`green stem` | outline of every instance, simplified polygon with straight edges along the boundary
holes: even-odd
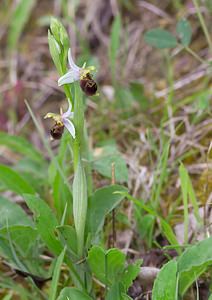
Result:
[[[89,197],[92,193],[93,188],[92,177],[91,159],[90,150],[89,148],[88,137],[86,125],[85,123],[84,130],[84,134],[82,144],[83,142],[82,149],[82,155],[86,162],[85,165],[85,170],[87,182],[88,195]]]
[[[212,40],[211,40],[209,32],[206,25],[199,6],[198,0],[193,0],[194,5],[196,9],[197,14],[201,25],[207,41],[210,49],[212,55]]]
[[[204,60],[190,48],[189,47],[185,47],[185,50],[189,53],[199,61],[204,64],[206,64],[208,63]]]
[[[79,158],[80,152],[80,150],[79,143],[77,137],[76,137],[73,144],[73,155],[74,169],[75,173],[78,165]]]

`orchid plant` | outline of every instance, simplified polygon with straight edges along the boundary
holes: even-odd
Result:
[[[87,300],[96,299],[96,294],[92,280],[93,276],[100,282],[105,294],[105,299],[127,300],[131,298],[127,295],[127,291],[132,282],[140,271],[140,260],[132,265],[128,266],[126,262],[126,257],[121,251],[115,248],[105,250],[100,244],[100,234],[103,229],[104,221],[106,214],[112,211],[124,198],[126,191],[125,187],[115,184],[107,186],[93,192],[93,188],[91,172],[90,150],[88,146],[88,137],[84,115],[85,108],[84,106],[83,95],[88,97],[97,95],[97,84],[94,80],[93,75],[95,67],[84,64],[80,68],[74,61],[69,44],[68,36],[64,27],[59,21],[53,18],[51,22],[50,30],[48,36],[50,53],[57,69],[59,74],[58,85],[63,87],[67,99],[68,109],[64,114],[61,108],[60,114],[49,112],[44,118],[51,118],[55,122],[50,132],[53,139],[63,139],[64,128],[70,133],[69,139],[72,150],[74,175],[73,184],[71,190],[73,200],[71,209],[68,212],[68,206],[65,204],[62,220],[62,225],[59,230],[59,237],[63,247],[60,255],[58,259],[60,263],[64,262],[69,268],[72,287],[65,287],[61,292],[58,299],[62,300],[72,299]],[[64,224],[65,216],[71,213],[71,223]],[[69,69],[66,64],[68,58]],[[118,263],[114,264],[114,258]],[[74,94],[72,86],[74,84]]]

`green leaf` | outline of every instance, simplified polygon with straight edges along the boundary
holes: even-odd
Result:
[[[4,165],[0,165],[0,182],[3,183],[5,189],[8,190],[14,191],[16,193],[21,195],[24,193],[35,194],[35,192],[31,185],[27,182],[15,171],[9,167]]]
[[[89,250],[88,255],[88,262],[91,269],[91,270],[100,281],[104,283],[106,282],[105,267],[105,251],[102,247],[98,246],[94,246]]]
[[[125,254],[118,249],[114,248],[113,249],[109,249],[106,253],[106,273],[108,282],[112,284],[113,283],[117,281],[119,279],[123,272],[125,267],[125,262],[126,258]]]
[[[64,182],[64,181],[61,177],[58,171],[56,171],[56,175],[54,179],[53,186],[53,192],[54,202],[54,206],[57,212],[57,216],[61,219],[63,215],[66,206],[67,204],[67,211],[69,212],[65,219],[66,220],[70,219],[72,208],[72,201],[73,201],[71,192],[70,190]]]
[[[57,231],[59,231],[59,238],[65,247],[66,246],[67,246],[67,250],[72,251],[70,252],[76,256],[77,252],[77,238],[75,229],[71,226],[69,225],[65,225],[63,226],[59,226],[57,227]]]
[[[62,69],[60,57],[61,51],[60,47],[58,43],[53,36],[49,30],[48,32],[48,38],[49,50],[53,61],[59,74],[61,75],[63,74]]]
[[[183,202],[184,212],[184,242],[186,245],[188,241],[189,223],[189,216],[188,203],[188,199],[190,199],[193,207],[194,209],[194,214],[198,223],[201,224],[203,223],[199,214],[199,209],[198,204],[192,184],[187,171],[183,164],[181,164],[179,168],[179,173],[181,186]]]
[[[144,39],[146,43],[150,44],[150,45],[160,49],[169,48],[173,48],[177,46],[177,41],[176,39],[169,31],[158,28],[154,29],[153,29],[146,32],[144,36]]]
[[[136,278],[140,272],[140,268],[142,261],[143,260],[138,260],[133,264],[131,264],[126,267],[121,278],[121,282],[124,288],[125,293],[133,283],[133,282]]]
[[[192,34],[192,29],[190,23],[185,19],[181,19],[177,24],[176,30],[178,34],[181,41],[182,45],[186,47],[190,45]]]
[[[212,237],[210,237],[189,248],[179,257],[178,262],[178,270],[180,275],[179,282],[179,287],[181,294],[184,294],[186,290],[197,277],[203,272],[208,265],[212,265]],[[192,282],[191,283],[189,279],[189,284],[187,284],[187,282],[186,278],[190,278],[194,278]]]
[[[58,296],[57,300],[94,300],[90,296],[81,291],[76,288],[66,287],[60,293],[59,298]]]
[[[109,290],[106,297],[106,300],[118,300],[116,299],[122,300],[121,293],[121,289],[120,284],[119,282],[115,282],[111,288]]]
[[[39,194],[42,194],[47,187],[48,186],[47,165],[46,163],[42,164],[42,162],[40,162],[34,161],[29,158],[26,157],[18,161],[19,162],[15,165],[14,165],[13,169],[19,173],[26,182],[33,187],[35,191]]]
[[[13,50],[16,48],[18,40],[24,27],[28,20],[35,4],[36,4],[36,0],[21,0],[19,2],[11,16],[10,26],[8,36],[8,46],[9,50]]]
[[[11,135],[8,134],[4,132],[0,132],[0,145],[1,145],[8,148],[12,151],[16,153],[19,153],[31,159],[31,160],[39,162],[44,163],[44,158],[42,154],[36,149],[32,146],[32,144],[28,142],[25,138],[19,136]]]
[[[164,234],[167,239],[171,245],[175,245],[173,246],[179,245],[178,241],[175,234],[174,233],[171,227],[166,221],[161,218],[160,220],[163,234]],[[176,249],[176,251],[180,251],[180,249]]]
[[[154,283],[152,294],[152,299],[155,300],[172,300],[177,299],[176,296],[177,295],[176,291],[177,285],[177,261],[173,260],[163,266],[163,267],[160,271]]]
[[[145,240],[147,243],[149,248],[150,248],[152,244],[153,228],[154,230],[155,220],[155,216],[148,214],[144,215],[144,214],[143,210],[137,207],[137,205],[134,206],[135,211],[136,223],[139,235],[140,235],[141,239],[145,239]]]
[[[150,105],[150,101],[149,100],[145,94],[144,89],[144,85],[143,85],[139,82],[131,82],[130,85],[130,91],[135,101],[137,101],[139,103],[142,110],[146,110]]]
[[[99,246],[94,246],[89,250],[88,257],[88,262],[91,269],[91,270],[95,275],[101,282],[110,286],[112,286],[117,280],[121,278],[121,275],[124,270],[126,257],[125,256],[121,251],[115,248],[106,251],[102,248]]]
[[[116,59],[117,57],[120,44],[120,38],[122,25],[121,27],[121,16],[118,14],[115,18],[113,22],[112,27],[110,41],[109,55],[110,63],[111,66],[112,76],[115,77],[116,63]]]
[[[129,181],[128,180],[128,171],[125,160],[124,159],[121,154],[117,149],[115,145],[108,145],[101,148],[99,148],[93,164],[93,168],[101,174],[106,177],[111,178],[112,170],[112,165],[114,162],[115,174],[115,178],[116,182],[120,182],[120,183]]]
[[[64,258],[66,250],[66,247],[65,247],[57,259],[56,264],[54,268],[53,277],[51,283],[49,295],[49,300],[55,300],[56,298],[57,288],[59,284],[59,279],[61,268]]]
[[[106,215],[110,212],[124,199],[124,195],[120,194],[116,194],[113,192],[126,192],[127,190],[125,187],[117,185],[112,185],[110,186],[104,187],[97,190],[95,192],[89,199],[88,202],[87,223],[87,229],[89,233],[91,233],[93,239],[99,232],[100,232],[103,226]]]
[[[14,225],[26,225],[33,226],[33,222],[31,220],[26,214],[20,206],[13,202],[11,202],[5,198],[1,196],[0,197],[0,216],[1,214],[0,223],[0,228],[3,227]]]
[[[29,254],[31,257],[31,251],[38,237],[38,233],[37,230],[29,226],[18,225],[14,225],[6,228],[5,227],[0,229],[0,237],[3,238],[8,239],[8,231],[12,241],[16,246],[17,250],[21,256],[26,258]]]
[[[190,272],[184,272],[180,274],[179,287],[179,294],[183,296],[187,290],[199,277],[202,274],[206,271],[207,267],[203,265],[196,267],[194,266]]]
[[[84,168],[80,159],[79,159],[73,182],[73,209],[74,223],[77,236],[78,251],[78,255],[81,256],[83,255],[84,240],[85,230],[86,221],[87,209],[88,200],[87,197],[87,183],[85,175]]]
[[[35,217],[37,229],[40,234],[42,239],[50,250],[56,255],[60,254],[62,250],[62,246],[58,239],[56,238],[55,233],[56,227],[59,225],[57,220],[55,216],[50,208],[43,200],[36,196],[28,195],[25,194],[24,197],[27,204],[30,209],[33,213]]]
[[[36,241],[38,237],[37,230],[33,229],[34,228],[28,226],[16,225],[17,226],[12,226],[5,228],[0,229],[0,252],[1,256],[5,257],[9,263],[13,265],[14,268],[25,271],[28,271],[34,274],[36,274],[39,269],[39,264],[40,260],[38,255],[38,251],[35,253],[34,249],[37,249],[37,245]]]

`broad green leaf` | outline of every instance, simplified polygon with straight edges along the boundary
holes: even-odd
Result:
[[[120,284],[119,282],[115,282],[109,290],[106,297],[106,300],[118,300],[116,299],[122,300],[121,293],[121,289]]]
[[[124,292],[126,292],[133,283],[133,282],[136,278],[140,272],[140,268],[142,261],[143,260],[138,260],[133,264],[131,264],[126,267],[122,275],[121,280],[122,285],[124,288]]]
[[[10,264],[15,268],[20,271],[26,272],[37,276],[45,278],[46,276],[43,266],[43,261],[40,257],[41,253],[41,248],[39,245],[39,239],[37,230],[33,228],[28,226],[16,225],[17,226],[12,226],[5,228],[0,229],[0,252],[1,256],[5,257]]]
[[[37,1],[33,0],[21,0],[17,5],[14,11],[11,16],[10,26],[8,36],[8,46],[9,50],[13,50],[17,47],[17,43],[20,36],[23,30],[23,29],[29,18],[33,8]]]
[[[111,178],[112,170],[112,165],[114,162],[115,174],[115,178],[116,182],[127,182],[128,180],[128,171],[125,160],[124,159],[121,154],[117,149],[115,145],[108,145],[98,149],[96,152],[95,161],[94,159],[93,167],[94,169],[104,176]]]
[[[163,29],[157,28],[155,29],[153,29],[146,32],[144,36],[144,39],[146,43],[150,44],[150,45],[160,49],[167,48],[173,48],[177,46],[177,41],[175,37],[168,31]]]
[[[177,278],[177,261],[173,260],[163,266],[163,267],[160,271],[154,283],[152,294],[152,299],[155,300],[174,300],[178,298],[176,298]]]
[[[18,161],[18,163],[14,166],[14,170],[15,170],[20,173],[25,179],[27,181],[30,183],[31,183],[31,178],[33,175],[33,179],[39,181],[37,184],[37,186],[47,183],[47,165],[46,163],[42,164],[42,162],[38,162],[26,157]],[[25,173],[28,177],[28,179],[25,178],[27,177],[24,177]]]
[[[39,163],[44,163],[44,158],[42,154],[36,149],[32,146],[32,144],[28,142],[25,138],[18,136],[13,135],[9,135],[9,134],[4,132],[0,132],[0,144],[1,146],[9,148],[12,151],[16,153],[19,153],[25,157],[29,158],[34,161],[41,162]]]
[[[186,47],[189,46],[190,42],[191,42],[192,30],[190,23],[185,19],[181,19],[177,24],[176,30],[178,34],[181,41],[182,45]]]
[[[13,226],[0,229],[0,252],[2,256],[6,258],[13,267],[20,270],[27,271],[35,273],[38,268],[39,257],[37,257],[36,263],[36,267],[34,268],[34,264],[35,260],[32,260],[32,256],[33,247],[37,246],[36,242],[37,236],[37,231],[30,227],[26,226],[22,226]]]
[[[113,185],[105,187],[96,190],[95,193],[89,198],[88,202],[87,223],[87,230],[89,234],[89,231],[92,235],[93,239],[97,233],[98,234],[101,230],[103,226],[106,215],[114,209],[124,198],[125,197],[121,194],[115,194],[115,192],[126,192],[127,190],[125,187],[117,185]]]
[[[76,288],[66,287],[60,293],[59,298],[58,296],[57,300],[94,300],[90,296],[81,291]]]
[[[186,290],[188,286],[186,278],[193,278],[193,281],[204,271],[206,266],[212,265],[212,237],[210,237],[187,249],[178,259],[178,270],[180,275],[179,280],[179,288],[181,293],[183,294]],[[190,285],[193,282],[189,282]]]
[[[206,271],[207,267],[208,266],[200,265],[202,266],[194,267],[193,266],[192,271],[184,272],[180,274],[179,287],[179,294],[183,296],[187,290],[199,277],[202,274]]]
[[[106,273],[108,282],[112,284],[113,283],[122,278],[121,277],[121,276],[124,271],[126,258],[125,254],[118,249],[114,248],[113,249],[109,249],[106,253]]]
[[[100,281],[104,283],[106,282],[105,265],[105,250],[99,246],[94,246],[89,250],[88,255],[88,262],[91,270]]]
[[[65,225],[63,226],[59,226],[58,225],[57,230],[59,233],[59,238],[65,247],[66,246],[67,246],[67,250],[71,251],[71,253],[76,255],[77,253],[77,238],[75,229],[71,226],[69,225]]]
[[[37,238],[38,238],[38,234],[37,230],[29,226],[18,225],[15,225],[4,228],[0,229],[0,237],[3,238],[8,239],[8,234],[9,234],[12,241],[16,246],[16,248],[19,253],[22,257],[26,257],[31,254],[33,254],[31,252],[32,248],[35,243]]]
[[[49,206],[41,199],[39,197],[25,194],[24,197],[27,204],[30,209],[33,213],[36,221],[36,226],[40,234],[42,239],[50,250],[56,255],[60,254],[62,250],[62,246],[58,239],[56,238],[55,233],[56,227],[59,225],[57,220],[55,216]]]
[[[0,228],[3,227],[14,225],[24,225],[33,226],[33,222],[31,220],[23,210],[20,206],[15,203],[11,202],[5,198],[1,196],[0,197],[0,217],[1,215],[0,222]]]
[[[144,90],[144,86],[139,82],[131,82],[130,85],[130,91],[135,101],[137,101],[139,103],[142,110],[146,110],[150,105],[150,101],[149,100],[145,94]]]
[[[111,286],[117,281],[121,279],[121,276],[124,270],[126,257],[125,256],[121,251],[115,248],[106,251],[102,248],[99,246],[94,246],[89,250],[88,257],[88,262],[91,269],[91,270],[100,281],[107,285]]]
[[[64,258],[66,250],[66,247],[65,247],[57,259],[56,264],[54,268],[53,277],[51,283],[49,295],[49,300],[56,300],[57,288],[59,284],[59,279],[61,268]]]
[[[208,300],[212,300],[212,294],[211,294],[208,299]]]
[[[71,205],[73,201],[71,192],[70,190],[64,182],[59,173],[60,172],[56,172],[56,175],[54,179],[53,188],[54,206],[57,212],[57,216],[61,219],[63,215],[66,206],[67,204],[67,209],[68,213],[66,216],[65,220],[71,219],[70,218],[72,209],[72,205]]]
[[[10,190],[15,192],[16,193],[21,195],[24,193],[35,194],[35,192],[31,185],[27,182],[15,171],[9,167],[4,165],[0,165],[0,182],[4,184],[3,185],[6,190]]]

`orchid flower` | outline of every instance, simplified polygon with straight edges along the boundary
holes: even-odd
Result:
[[[64,113],[62,112],[62,108],[60,114],[51,113],[47,113],[44,119],[51,118],[55,121],[55,124],[51,131],[51,134],[53,138],[57,139],[61,138],[64,128],[65,126],[66,128],[72,136],[74,139],[75,137],[75,129],[74,125],[70,119],[73,119],[74,114],[72,111],[72,106],[70,100],[68,110]]]
[[[95,95],[97,90],[97,85],[95,81],[92,78],[91,72],[95,70],[95,66],[91,66],[86,68],[86,64],[84,63],[83,67],[78,67],[74,62],[71,53],[71,49],[69,49],[68,52],[68,59],[70,67],[69,71],[61,77],[60,77],[58,81],[58,85],[61,86],[65,84],[69,84],[74,82],[76,81],[80,81],[80,85],[83,91],[89,96]]]

